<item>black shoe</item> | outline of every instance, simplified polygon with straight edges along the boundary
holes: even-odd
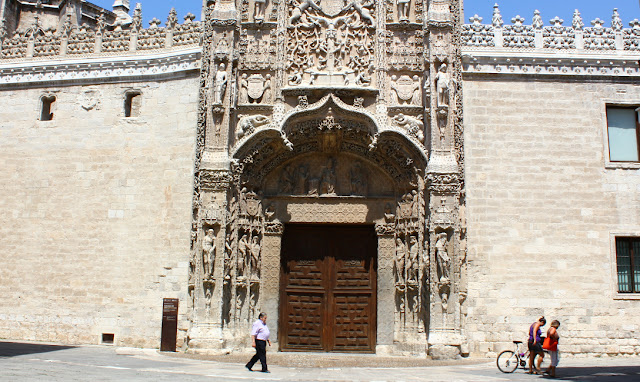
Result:
[[[244,366],[249,370],[247,371],[252,371],[252,369],[247,365]]]
[[[266,373],[270,373],[270,371],[268,370],[261,370],[261,372]]]

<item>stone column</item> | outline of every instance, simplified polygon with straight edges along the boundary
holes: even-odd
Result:
[[[262,247],[260,296],[258,302],[258,309],[268,315],[268,323],[271,333],[272,351],[279,351],[279,346],[278,342],[279,322],[280,287],[281,251],[281,244],[284,225],[277,221],[266,223],[263,239]]]
[[[394,335],[395,290],[393,269],[395,248],[394,235],[395,231],[393,225],[377,224],[376,229],[378,237],[378,250],[377,299],[377,333],[376,354],[386,354],[393,353]]]

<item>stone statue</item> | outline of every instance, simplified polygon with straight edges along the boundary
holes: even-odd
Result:
[[[385,223],[389,224],[395,222],[395,215],[392,211],[392,207],[391,203],[387,203],[385,206],[384,219],[385,217]]]
[[[218,71],[217,70],[214,83],[213,102],[214,105],[221,105],[222,103],[224,94],[226,89],[227,81],[227,77],[226,68],[224,63],[220,63]]]
[[[447,252],[447,235],[444,231],[436,236],[436,241],[435,245],[436,249],[436,254],[438,271],[440,275],[440,281],[449,281],[449,271],[451,260]]]
[[[321,179],[320,184],[320,195],[335,195],[336,178],[335,169],[335,163],[334,159],[329,159],[326,167],[322,171]]]
[[[439,68],[438,74],[436,76],[437,102],[437,107],[448,107],[449,103],[449,98],[450,88],[452,83],[452,79],[447,71],[447,63],[442,63]]]
[[[239,82],[239,104],[246,104],[249,102],[248,97],[248,85],[247,74],[243,73]]]
[[[270,104],[272,101],[271,79],[271,74],[266,74],[265,79],[263,91],[262,102],[260,103],[266,104]]]
[[[216,250],[214,231],[213,229],[209,229],[206,234],[203,240],[203,257],[204,279],[211,279],[213,271],[213,265],[215,260]]]
[[[308,167],[302,164],[298,168],[296,172],[296,177],[295,181],[294,194],[299,195],[303,195],[307,193],[307,180],[309,176]]]
[[[356,161],[350,171],[351,190],[351,195],[355,195],[366,196],[366,176],[362,167],[362,162]]]
[[[406,249],[403,240],[400,238],[396,238],[396,254],[395,258],[396,278],[396,283],[400,283],[400,284],[404,283],[405,279],[404,275],[406,258]]]
[[[411,235],[409,241],[409,260],[407,265],[408,271],[408,277],[409,281],[418,281],[418,254],[419,248],[416,236]]]
[[[252,278],[257,278],[259,271],[258,267],[260,255],[260,251],[261,247],[258,236],[253,236],[250,246],[250,273]]]
[[[264,21],[264,15],[266,7],[267,0],[254,0],[254,21],[259,22],[260,22]]]
[[[247,252],[250,250],[249,245],[249,239],[245,233],[241,238],[238,243],[238,261],[237,276],[244,276],[245,272],[245,266],[247,259]]]
[[[398,18],[399,22],[408,22],[409,20],[409,16],[410,0],[397,0]]]
[[[276,211],[274,203],[270,203],[265,210],[264,213],[266,221],[272,222],[275,218]]]
[[[278,185],[279,189],[279,193],[282,194],[288,195],[293,193],[295,178],[294,170],[291,167],[291,165],[289,165],[283,169],[280,175],[279,183]]]

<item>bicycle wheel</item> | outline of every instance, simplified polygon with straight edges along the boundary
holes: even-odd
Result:
[[[496,363],[499,370],[504,373],[513,373],[517,369],[518,365],[518,359],[516,353],[510,350],[505,350],[498,355]]]

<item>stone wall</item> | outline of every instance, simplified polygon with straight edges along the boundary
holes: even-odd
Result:
[[[469,302],[467,328],[473,353],[497,352],[512,345],[511,340],[525,340],[529,326],[540,315],[560,320],[561,350],[566,353],[615,354],[640,354],[639,330],[640,300],[620,299],[616,292],[615,255],[612,236],[616,233],[640,233],[640,166],[617,167],[607,164],[605,103],[640,103],[640,86],[621,78],[597,80],[550,79],[533,81],[527,77],[485,76],[469,74],[465,79],[465,140],[468,218]]]
[[[0,91],[0,170],[0,240],[3,250],[0,271],[0,339],[53,341],[70,344],[100,343],[102,333],[114,333],[116,345],[159,347],[163,298],[180,298],[179,346],[188,328],[188,271],[198,86],[197,73],[184,78],[163,82],[104,84],[96,86],[50,87]],[[124,93],[131,88],[141,91],[140,117],[124,118]],[[53,121],[39,121],[42,94],[56,94]]]

